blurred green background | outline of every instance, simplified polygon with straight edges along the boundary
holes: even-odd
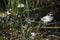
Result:
[[[50,35],[48,32],[50,31],[50,30],[47,31],[46,29],[43,29],[43,31],[41,30],[41,27],[43,27],[43,23],[40,20],[41,17],[47,13],[51,11],[56,11],[56,10],[59,11],[60,7],[59,5],[60,5],[60,1],[59,0],[4,0],[2,1],[2,0],[0,2],[1,5],[0,6],[2,7],[0,8],[0,40],[58,40],[60,38],[57,36],[55,37],[56,34],[53,34],[54,37],[51,37],[49,36]],[[54,27],[57,27],[55,24]],[[46,30],[45,32],[44,30]],[[60,21],[60,20],[59,20]],[[53,30],[53,29],[52,30]],[[55,30],[56,31],[56,30]],[[48,33],[48,34],[47,33]]]

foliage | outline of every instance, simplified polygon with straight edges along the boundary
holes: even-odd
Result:
[[[7,12],[1,12],[0,15],[0,40],[43,40],[42,36],[44,35],[44,33],[42,33],[43,35],[41,35],[40,31],[39,30],[42,24],[43,24],[40,20],[39,18],[42,17],[40,15],[42,10],[42,14],[43,12],[44,7],[42,8],[41,4],[41,0],[9,0],[8,3],[7,7],[6,5],[7,9],[6,8]],[[44,9],[45,13],[50,11],[52,9],[48,10],[47,8],[46,12]],[[22,7],[21,4],[25,5]],[[17,6],[20,5],[20,7]],[[43,3],[42,5],[44,5]],[[49,3],[49,5],[50,5],[50,4]],[[46,38],[45,37],[45,39],[46,39]]]

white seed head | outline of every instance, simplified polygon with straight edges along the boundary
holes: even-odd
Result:
[[[24,4],[18,4],[18,8],[23,8],[24,6]]]
[[[36,34],[32,32],[31,35],[33,36],[37,35]]]
[[[35,38],[36,34],[37,33],[32,32],[30,38],[33,39]]]
[[[41,21],[43,21],[45,23],[51,22],[54,18],[51,16],[47,15],[43,17],[42,16]]]
[[[10,15],[11,13],[7,11],[7,13],[6,11],[7,15]]]
[[[20,17],[20,15],[17,16]]]

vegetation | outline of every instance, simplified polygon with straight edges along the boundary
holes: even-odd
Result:
[[[53,39],[53,40],[58,40],[59,38],[59,37],[54,35],[51,37],[49,35],[46,35],[47,32],[45,32],[43,31],[42,33],[40,29],[41,29],[41,27],[43,27],[43,23],[40,20],[42,16],[44,16],[47,13],[51,11],[56,11],[56,9],[59,10],[56,8],[55,10],[55,7],[56,5],[59,4],[58,1],[57,2],[56,1],[50,1],[50,0],[47,1],[44,1],[44,0],[10,0],[8,1],[8,5],[6,5],[6,9],[7,11],[2,11],[0,12],[0,40],[52,40]],[[55,36],[53,37],[53,36]],[[5,1],[4,1],[5,2]],[[57,3],[57,4],[56,3]],[[54,7],[54,8],[53,7]],[[52,8],[53,8],[53,9]],[[50,30],[49,30],[50,31]],[[55,39],[56,38],[56,39]]]

